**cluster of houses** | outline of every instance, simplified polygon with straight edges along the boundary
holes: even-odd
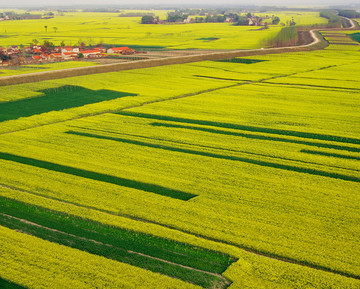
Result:
[[[89,58],[90,59],[106,57],[110,54],[118,54],[127,55],[134,54],[135,50],[128,47],[115,47],[107,49],[104,47],[98,47],[87,49],[84,47],[76,47],[70,46],[60,47],[62,46],[48,48],[42,45],[34,45],[30,47],[20,48],[17,46],[12,46],[8,48],[0,47],[0,65],[4,66],[37,63],[56,62],[74,60],[85,58]]]

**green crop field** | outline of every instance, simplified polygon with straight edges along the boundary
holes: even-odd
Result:
[[[360,116],[359,45],[329,43],[325,50],[256,56],[217,61],[210,61],[106,73],[0,87],[0,288],[6,288],[217,288],[324,288],[354,289],[360,287],[360,196]],[[322,33],[326,39],[341,37],[328,30]],[[110,17],[110,21],[126,21],[122,18],[94,13],[100,17]],[[44,69],[52,69],[51,65],[44,65]],[[343,32],[341,39],[349,39]]]
[[[17,66],[12,66],[1,69],[0,70],[0,77],[7,76],[22,74],[25,74],[35,72],[49,71],[53,70],[66,69],[79,67],[83,67],[96,65],[97,64],[92,62],[76,61],[69,61],[65,62],[50,63],[40,64],[36,64]]]
[[[35,38],[41,43],[45,40],[51,41],[58,45],[62,40],[68,45],[76,45],[79,41],[92,45],[100,43],[131,46],[151,46],[172,49],[187,49],[191,48],[202,49],[242,49],[259,48],[264,45],[264,41],[275,36],[281,29],[281,25],[273,26],[266,30],[259,30],[259,27],[237,26],[227,23],[209,23],[162,25],[140,25],[141,17],[118,17],[119,13],[102,13],[68,12],[61,16],[57,16],[52,19],[7,21],[2,22],[0,28],[0,46],[17,45],[29,45]],[[294,13],[290,11],[279,14],[280,19],[285,23],[293,17],[299,25],[307,25],[326,22],[326,19],[320,17],[318,12],[308,12]],[[155,14],[165,18],[164,11],[154,11]],[[218,40],[209,41],[209,38]],[[53,27],[57,28],[56,32]]]

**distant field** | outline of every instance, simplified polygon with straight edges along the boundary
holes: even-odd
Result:
[[[132,288],[202,288],[358,288],[360,284],[359,220],[360,160],[359,67],[358,46],[331,44],[327,50],[251,57],[224,61],[212,61],[109,73],[4,87],[0,87],[0,249],[0,284],[33,288]]]
[[[17,66],[9,67],[5,67],[1,69],[0,70],[0,77],[4,76],[8,76],[21,74],[25,74],[35,72],[49,71],[54,70],[81,67],[92,66],[97,64],[92,62],[78,61],[68,61],[66,62],[49,63],[43,64],[36,64]]]
[[[280,30],[282,26],[272,26],[266,30],[259,30],[259,27],[239,26],[223,23],[159,25],[144,25],[140,24],[141,17],[118,17],[119,13],[77,13],[66,13],[62,16],[57,16],[53,19],[39,20],[3,21],[0,28],[0,46],[17,45],[29,45],[34,38],[42,42],[46,40],[52,41],[58,45],[62,40],[68,45],[74,45],[80,41],[89,44],[97,44],[101,42],[108,44],[132,46],[155,46],[173,49],[187,49],[191,48],[208,49],[246,49],[262,47],[267,39],[274,37]],[[319,13],[311,12],[296,13],[292,12],[282,12],[279,16],[284,23],[293,16],[297,24],[307,25],[327,22],[324,18],[319,17]],[[57,32],[52,28],[57,26]],[[209,41],[209,38],[218,40]],[[158,10],[153,12],[158,15]],[[47,25],[47,33],[45,27]]]
[[[318,12],[309,12],[289,11],[284,12],[274,11],[268,11],[264,13],[259,13],[259,15],[267,16],[275,15],[279,17],[280,19],[280,23],[287,24],[287,21],[289,21],[293,19],[296,24],[301,26],[305,25],[305,26],[309,25],[318,24],[324,24],[328,23],[328,20],[324,18],[320,17]]]

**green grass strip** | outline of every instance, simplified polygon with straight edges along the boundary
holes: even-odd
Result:
[[[24,287],[19,285],[6,280],[0,277],[0,288],[3,289],[22,289],[26,287]]]
[[[355,33],[348,35],[355,41],[359,42],[360,44],[360,33]]]
[[[220,275],[237,259],[225,254],[200,248],[154,236],[110,226],[42,208],[6,198],[0,196],[0,225],[16,230],[53,242],[126,263],[170,276],[208,288],[215,282],[221,282],[223,288],[230,284],[230,281]]]

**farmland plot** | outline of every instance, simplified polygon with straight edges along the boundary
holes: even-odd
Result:
[[[257,27],[235,26],[230,23],[197,23],[185,25],[183,23],[168,25],[140,25],[141,17],[119,17],[119,13],[92,13],[70,12],[51,19],[7,21],[2,24],[0,31],[2,35],[1,42],[3,46],[17,45],[22,44],[26,45],[32,42],[34,38],[42,42],[46,40],[59,44],[64,41],[66,45],[76,45],[79,41],[91,45],[102,43],[107,44],[133,46],[139,48],[151,47],[155,49],[231,49],[247,49],[263,47],[264,41],[276,35],[281,29],[281,25],[270,25],[268,29],[261,30]],[[290,11],[281,13],[280,18],[285,24],[292,16],[299,25],[308,25],[326,22],[326,19],[320,17],[318,12],[308,12],[294,13]],[[164,11],[153,11],[156,14]],[[217,39],[212,42],[208,39]],[[48,30],[43,27],[48,26]],[[56,32],[53,27],[57,28]]]
[[[139,286],[171,288],[296,288],[356,288],[360,286],[359,215],[360,147],[358,67],[358,52],[326,50],[306,53],[259,56],[250,61],[206,62],[88,76],[5,88],[0,109],[30,101],[37,104],[45,97],[54,96],[59,102],[56,107],[35,105],[30,114],[12,115],[1,122],[0,157],[0,219],[2,262],[7,269],[0,272],[0,279],[30,288],[40,288],[52,282],[51,275],[62,273],[55,286],[85,288],[89,286]],[[72,90],[79,95],[75,103],[60,96]],[[82,94],[96,101],[82,103]],[[29,94],[16,94],[28,86]],[[44,257],[49,250],[56,253],[50,258]],[[96,98],[104,90],[107,99]],[[44,277],[35,280],[31,277],[36,274]],[[73,88],[66,90],[63,81]],[[53,260],[58,256],[62,256],[58,263]]]

